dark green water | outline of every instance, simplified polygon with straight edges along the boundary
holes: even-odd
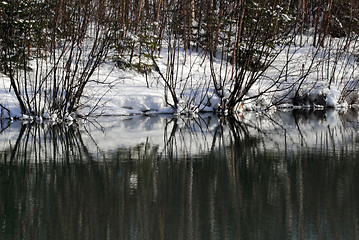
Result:
[[[357,114],[353,112],[342,114],[336,112],[307,113],[303,115],[290,112],[264,116],[233,119],[219,119],[213,115],[193,120],[169,119],[163,117],[105,120],[99,125],[87,125],[60,127],[22,125],[18,123],[2,123],[0,158],[0,239],[359,239],[359,127]]]

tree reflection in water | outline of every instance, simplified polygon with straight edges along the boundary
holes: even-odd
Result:
[[[105,122],[103,128],[95,128],[87,125],[62,127],[45,125],[39,126],[22,125],[19,129],[17,139],[1,139],[5,147],[1,149],[0,176],[0,239],[11,239],[15,236],[19,239],[230,239],[358,239],[359,211],[357,205],[359,194],[357,185],[359,166],[357,162],[359,150],[358,117],[354,111],[343,114],[328,111],[302,114],[295,112],[233,118],[219,118],[212,115],[191,119],[153,117]],[[13,127],[3,123],[2,137]]]

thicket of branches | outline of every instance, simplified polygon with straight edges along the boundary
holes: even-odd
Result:
[[[10,91],[14,91],[23,114],[41,115],[45,112],[57,112],[63,115],[76,111],[80,106],[81,97],[94,72],[104,60],[108,59],[110,50],[112,50],[111,60],[115,61],[118,67],[131,67],[147,75],[152,70],[158,71],[165,86],[167,103],[177,109],[180,101],[178,92],[180,64],[186,64],[186,58],[190,51],[203,52],[202,56],[211,60],[211,79],[207,79],[215,86],[215,93],[221,100],[221,108],[232,110],[245,98],[252,85],[258,81],[285,48],[294,42],[294,36],[300,36],[298,47],[304,44],[304,34],[312,34],[312,45],[317,48],[332,47],[326,41],[328,36],[346,39],[340,47],[340,51],[346,51],[357,38],[358,24],[358,3],[354,0],[319,0],[315,1],[303,0],[241,0],[237,1],[221,0],[85,0],[78,1],[68,0],[50,1],[46,0],[5,0],[0,3],[0,69],[11,81]],[[163,51],[167,51],[167,69],[162,73],[157,64],[158,55]],[[220,69],[214,69],[213,61],[221,61]],[[178,60],[180,50],[185,53],[184,59]],[[282,75],[287,73],[283,68]]]
[[[100,1],[44,1],[32,0],[18,1],[2,1],[0,5],[1,9],[0,52],[1,70],[9,77],[11,84],[10,91],[14,91],[22,113],[37,116],[41,116],[46,112],[61,114],[63,116],[72,112],[76,112],[85,88],[94,72],[105,59],[114,39],[115,28],[113,19],[114,13],[110,8],[106,8]]]

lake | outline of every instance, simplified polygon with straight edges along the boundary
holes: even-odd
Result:
[[[303,112],[293,110],[262,114],[250,113],[234,117],[219,117],[215,115],[202,115],[194,117],[178,117],[162,116],[102,117],[85,123],[68,125],[32,124],[2,120],[0,135],[0,239],[359,239],[359,129],[358,112],[353,110],[342,112],[335,110]]]

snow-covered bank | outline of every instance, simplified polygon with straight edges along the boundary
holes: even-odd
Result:
[[[330,51],[326,48],[315,48],[311,45],[312,37],[307,37],[304,46],[292,45],[282,50],[275,60],[251,88],[244,99],[248,98],[237,107],[238,111],[248,110],[253,111],[259,111],[270,108],[315,108],[319,109],[327,107],[340,108],[347,108],[358,103],[358,65],[354,57],[355,46],[349,46],[347,52],[340,52],[344,39],[328,39],[333,47]],[[166,88],[164,81],[154,69],[146,74],[139,73],[131,69],[119,69],[110,61],[103,63],[93,75],[86,88],[80,103],[78,115],[106,115],[110,116],[165,113],[176,114],[194,114],[198,112],[213,112],[219,110],[220,98],[216,95],[213,83],[211,79],[211,63],[209,57],[203,52],[187,52],[179,50],[178,55],[178,68],[176,73],[175,92],[176,96],[179,101],[177,110],[167,106],[165,94]],[[20,108],[9,80],[6,76],[0,74],[1,118],[28,118],[21,115]],[[223,62],[219,59],[214,59],[212,68],[219,79],[225,79],[231,70],[230,66],[223,72]],[[160,71],[166,73],[168,52],[164,49],[158,59],[157,63]],[[224,84],[224,100],[231,90],[233,80],[226,80]],[[44,112],[42,117],[56,119],[56,115],[50,112]],[[167,95],[168,103],[172,101],[171,97]],[[36,64],[34,59],[32,65]]]

